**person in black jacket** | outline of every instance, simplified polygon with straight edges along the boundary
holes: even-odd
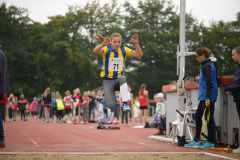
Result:
[[[89,97],[89,102],[90,100],[89,107],[89,121],[90,123],[91,116],[91,111],[93,111],[93,120],[91,122],[95,122],[95,110],[96,102],[95,91],[92,91]]]
[[[9,94],[10,92],[9,78],[8,73],[8,66],[7,59],[3,51],[2,52],[1,44],[0,47],[0,102],[3,98],[4,94]],[[5,147],[4,134],[2,119],[1,114],[0,112],[0,148],[4,148]],[[0,103],[1,105],[1,101]]]
[[[236,47],[232,50],[232,59],[236,62],[238,62],[238,65],[236,70],[234,74],[233,84],[229,86],[226,87],[227,95],[233,95],[234,102],[236,103],[236,108],[238,113],[239,119],[240,121],[240,46]],[[240,147],[237,149],[233,150],[233,153],[240,153]]]

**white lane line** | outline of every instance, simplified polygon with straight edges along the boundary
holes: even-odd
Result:
[[[38,147],[39,145],[30,137],[21,129],[20,129],[23,134],[36,146]]]

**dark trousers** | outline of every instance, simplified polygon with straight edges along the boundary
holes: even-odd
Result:
[[[108,113],[107,109],[103,109],[104,113],[104,115],[105,121],[108,117]]]
[[[39,106],[39,118],[44,118],[45,117],[44,106],[40,105]]]
[[[57,110],[57,114],[56,115],[58,120],[62,120],[64,116],[65,112],[64,110]]]
[[[238,113],[239,119],[240,121],[240,101],[236,101],[236,108]]]
[[[4,140],[4,134],[3,125],[2,118],[1,109],[0,112],[0,141]],[[1,106],[1,101],[0,104]]]
[[[25,110],[20,110],[21,114],[21,120],[24,120],[25,118]],[[23,118],[22,119],[22,117],[23,117]]]
[[[114,117],[118,118],[116,119],[119,120],[120,106],[120,104],[116,104],[114,112]]]
[[[211,143],[215,143],[216,139],[216,127],[214,117],[215,103],[211,102],[210,105],[210,114],[209,123],[207,124],[208,136],[207,140]],[[196,119],[196,131],[194,139],[194,141],[199,141],[200,139],[202,124],[202,117],[204,112],[205,106],[206,108],[205,103],[205,101],[200,101],[197,109],[195,117]],[[206,113],[208,111],[207,109]]]
[[[166,130],[166,117],[164,120],[161,116],[161,129]]]
[[[1,104],[0,102],[0,107],[2,119],[2,121],[6,122],[5,119],[5,114],[6,104]]]
[[[128,123],[128,111],[123,111],[123,106],[122,108],[122,125],[124,122],[124,117],[127,125]]]
[[[88,118],[90,122],[91,118],[91,111],[93,111],[93,122],[95,119],[95,106],[96,106],[95,104],[93,107],[91,105],[91,110],[89,105],[89,109],[89,118]]]
[[[8,109],[9,116],[9,120],[12,119],[12,109]]]

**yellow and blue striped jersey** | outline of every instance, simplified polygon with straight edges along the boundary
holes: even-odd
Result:
[[[101,70],[100,77],[104,77],[111,78],[115,79],[124,74],[123,71],[125,67],[125,61],[127,57],[127,56],[131,56],[132,51],[133,50],[123,45],[120,46],[118,50],[118,51],[113,50],[111,45],[109,45],[104,47],[103,46],[103,50],[101,64],[100,68]]]

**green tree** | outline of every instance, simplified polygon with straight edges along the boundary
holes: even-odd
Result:
[[[26,36],[28,31],[28,26],[31,21],[28,16],[28,12],[26,9],[20,8],[13,6],[6,7],[6,3],[2,3],[0,6],[0,24],[1,22],[0,29],[0,43],[8,59],[9,69],[9,73],[11,89],[11,92],[18,93],[19,90],[20,92],[20,88],[23,88],[28,87],[26,83],[25,83],[27,78],[29,78],[29,74],[25,72],[24,67],[29,68],[29,64],[27,58],[28,60],[29,56],[27,53],[27,42],[28,37]],[[30,89],[31,91],[31,88],[27,88]]]
[[[135,69],[129,73],[129,83],[133,88],[134,93],[136,94],[140,87],[141,83],[146,83],[149,91],[150,91],[150,99],[154,93],[160,92],[162,89],[162,85],[165,85],[174,80],[178,79],[176,72],[177,63],[176,56],[177,46],[179,43],[179,17],[176,13],[174,6],[171,2],[164,0],[150,0],[142,1],[140,0],[137,8],[132,7],[127,1],[124,6],[125,10],[128,14],[125,17],[125,27],[127,31],[127,35],[130,40],[131,34],[138,33],[140,38],[140,45],[142,48],[144,55],[143,57],[137,60],[132,59],[128,64]],[[187,23],[186,32],[187,30],[186,36],[190,39],[192,35],[198,28],[196,20],[188,13],[186,23]],[[188,42],[191,46],[195,39],[193,40],[188,40]]]

